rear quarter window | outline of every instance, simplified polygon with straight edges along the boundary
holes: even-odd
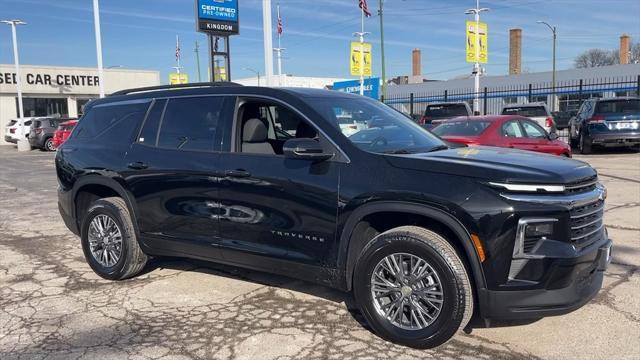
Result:
[[[99,138],[101,142],[107,142],[111,144],[124,143],[130,143],[133,139],[133,135],[146,115],[147,110],[149,106],[149,101],[144,102],[117,104],[108,104],[101,106],[92,107],[83,117],[77,125],[77,129],[73,133],[75,138],[82,139],[90,139]]]

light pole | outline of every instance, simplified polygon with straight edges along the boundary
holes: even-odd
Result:
[[[379,10],[380,26],[381,58],[381,74],[382,86],[381,91],[383,100],[386,96],[386,75],[385,58],[384,35],[383,7],[384,0],[379,0]]]
[[[15,20],[4,20],[0,22],[11,26],[13,47],[16,76],[16,85],[18,100],[19,119],[20,127],[18,146],[18,151],[26,151],[30,150],[30,146],[24,132],[24,111],[22,95],[22,88],[21,84],[22,82],[19,61],[19,57],[17,41],[16,26],[19,25],[26,25],[26,22],[14,19]]]
[[[260,86],[260,72],[256,70],[251,68],[246,67],[243,69],[254,73],[255,73],[257,77],[257,86]]]
[[[266,80],[266,85],[271,86],[273,75],[273,57],[272,34],[272,29],[271,0],[263,0],[263,21],[264,55],[265,72]]]
[[[553,53],[552,58],[553,56],[552,77],[552,111],[556,111],[556,50],[557,32],[557,28],[544,21],[537,21],[538,24],[543,24],[547,26],[552,32],[553,36]]]
[[[99,90],[100,98],[105,98],[104,81],[103,60],[102,53],[101,32],[99,10],[99,0],[93,0],[93,5],[94,21],[96,44],[97,59],[99,82]]]
[[[480,61],[479,57],[480,45],[480,13],[490,10],[487,8],[480,8],[479,0],[476,0],[476,8],[469,9],[465,11],[465,14],[469,15],[473,14],[475,19],[476,26],[475,31],[475,62],[473,71],[474,77],[474,96],[473,107],[474,115],[479,115],[480,111],[479,101],[480,83]]]

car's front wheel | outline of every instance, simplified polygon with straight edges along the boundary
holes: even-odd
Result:
[[[85,257],[91,268],[101,277],[112,280],[121,280],[137,275],[145,266],[147,257],[142,251],[139,245],[129,211],[123,199],[116,197],[98,199],[92,204],[84,217],[81,229],[81,242]]]
[[[366,246],[357,262],[354,274],[354,295],[362,313],[377,334],[391,341],[416,348],[430,348],[438,346],[446,342],[468,323],[473,313],[473,299],[471,285],[467,272],[460,258],[450,243],[437,233],[426,229],[414,226],[403,226],[385,232],[377,236]]]

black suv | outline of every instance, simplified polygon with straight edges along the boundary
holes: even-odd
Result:
[[[592,167],[580,161],[522,151],[484,147],[450,149],[438,138],[384,104],[368,98],[325,90],[260,88],[229,85],[202,84],[173,88],[134,89],[92,102],[71,136],[56,154],[60,212],[68,228],[80,237],[86,260],[95,272],[106,279],[126,279],[141,272],[149,256],[177,256],[214,261],[294,277],[353,292],[362,313],[377,333],[392,341],[424,349],[442,344],[467,325],[473,314],[488,324],[495,319],[532,319],[568,313],[587,303],[601,287],[611,248],[603,221],[605,191]],[[378,136],[355,142],[342,134],[338,119],[355,113],[367,117]]]

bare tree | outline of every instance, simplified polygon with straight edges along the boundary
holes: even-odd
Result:
[[[640,63],[640,42],[637,42],[631,45],[631,50],[630,63]]]
[[[577,56],[574,61],[574,66],[577,68],[585,68],[602,66],[613,65],[619,63],[619,57],[616,51],[601,49],[594,48],[586,51]]]

